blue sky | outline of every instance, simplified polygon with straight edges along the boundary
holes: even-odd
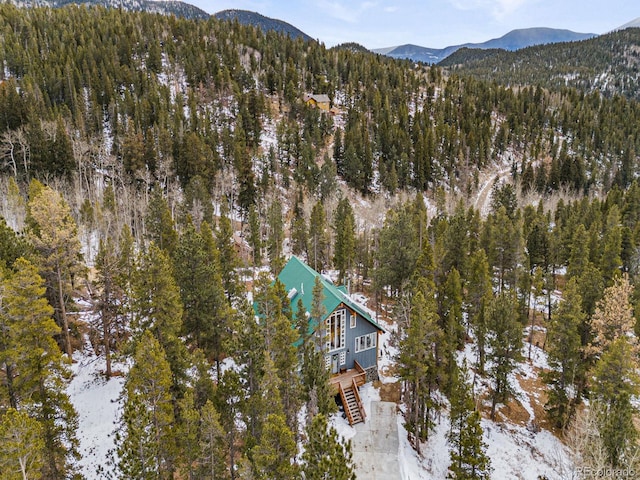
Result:
[[[499,37],[516,28],[543,27],[562,28],[584,33],[604,33],[640,17],[640,1],[631,0],[375,0],[185,0],[210,13],[232,8],[255,11],[266,16],[286,21],[329,46],[350,41],[358,42],[368,48],[378,48],[411,43],[427,47],[437,48],[470,42],[476,43]]]

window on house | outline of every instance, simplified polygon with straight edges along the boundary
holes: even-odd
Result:
[[[325,324],[326,328],[326,351],[332,351],[346,347],[345,346],[346,338],[345,326],[346,320],[346,312],[344,309],[340,309],[333,312],[327,319]]]
[[[377,332],[372,333],[361,336],[355,338],[355,352],[358,353],[362,351],[368,350],[376,347],[377,337]]]
[[[350,316],[350,328],[356,328],[356,321],[357,315],[354,313],[356,312],[352,312]]]
[[[340,361],[340,365],[345,365],[346,363],[346,353],[347,352],[344,351],[340,352],[340,356],[339,361]]]

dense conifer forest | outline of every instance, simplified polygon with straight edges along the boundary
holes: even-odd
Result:
[[[66,389],[75,352],[88,350],[105,360],[104,378],[125,376],[111,460],[91,478],[182,479],[354,479],[351,446],[339,438],[330,421],[336,409],[317,335],[308,335],[307,322],[323,318],[321,289],[314,289],[314,309],[292,308],[284,286],[274,279],[292,253],[372,299],[370,305],[394,332],[395,364],[406,429],[416,450],[424,450],[441,414],[450,417],[450,478],[498,478],[482,440],[481,417],[496,420],[515,396],[510,378],[533,348],[545,350],[550,367],[539,374],[546,390],[544,427],[562,439],[575,455],[575,467],[640,469],[636,404],[640,392],[636,280],[640,271],[640,111],[631,77],[613,68],[621,88],[603,91],[511,78],[393,60],[348,46],[332,47],[215,19],[195,20],[97,7],[19,8],[2,3],[0,17],[0,478],[79,479],[77,416]],[[332,113],[304,104],[304,93],[328,94]],[[634,46],[638,28],[598,39]],[[572,46],[594,54],[593,69],[599,70],[597,40]],[[471,345],[474,365],[461,364],[459,357]],[[476,380],[488,388],[476,396]]]

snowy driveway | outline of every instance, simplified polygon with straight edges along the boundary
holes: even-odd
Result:
[[[353,460],[356,466],[356,474],[358,479],[367,480],[401,480],[400,467],[398,459],[399,443],[396,409],[397,405],[392,402],[377,402],[373,401],[367,412],[368,418],[366,422],[355,425],[356,435],[352,438]]]

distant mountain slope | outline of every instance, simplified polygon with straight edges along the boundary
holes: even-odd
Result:
[[[525,85],[538,84],[548,88],[558,88],[569,86],[588,92],[597,90],[607,95],[620,94],[640,100],[640,28],[628,28],[583,41],[536,46],[514,51],[497,50],[485,51],[470,49],[459,50],[438,64],[460,73],[474,76],[491,81],[512,85],[518,84]]]
[[[633,28],[637,27],[640,28],[640,17],[637,18],[615,29],[615,31],[619,30],[623,30],[627,28]]]
[[[501,37],[477,44],[471,43],[447,47],[440,49],[428,48],[410,44],[401,46],[376,49],[372,51],[395,58],[406,58],[416,61],[422,61],[428,63],[438,63],[461,48],[488,49],[500,49],[512,51],[535,45],[583,40],[597,35],[589,33],[579,33],[568,30],[545,28],[529,28],[513,30]]]
[[[270,30],[286,34],[292,38],[301,38],[304,40],[313,40],[310,36],[288,23],[277,19],[273,19],[262,15],[258,13],[249,11],[232,9],[219,12],[213,15],[216,19],[231,21],[236,20],[241,24],[256,26],[264,31]]]
[[[131,0],[14,0],[11,2],[20,7],[46,6],[54,8],[58,8],[72,4],[95,6],[102,6],[114,8],[122,8],[128,11],[144,11],[154,13],[166,14],[191,19],[207,19],[211,17],[208,13],[193,5],[179,1]]]

